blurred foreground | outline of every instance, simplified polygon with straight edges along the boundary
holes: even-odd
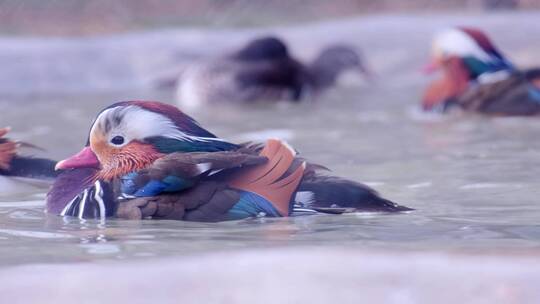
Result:
[[[167,259],[150,263],[83,265],[74,266],[58,265],[25,266],[0,271],[0,277],[10,277],[0,287],[3,297],[18,303],[71,303],[74,299],[81,303],[121,303],[129,299],[129,303],[314,303],[449,303],[476,303],[480,304],[511,303],[537,303],[540,296],[537,283],[540,279],[540,262],[533,256],[521,257],[519,261],[496,255],[485,256],[469,255],[426,254],[365,252],[361,253],[349,250],[340,250],[307,248],[302,250],[251,250],[240,253],[209,254],[181,259]],[[21,293],[24,289],[32,292]]]

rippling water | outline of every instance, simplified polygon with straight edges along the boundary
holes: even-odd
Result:
[[[418,44],[404,44],[401,53],[391,48],[392,39],[406,39],[385,22],[387,35],[378,40],[373,36],[363,41],[370,63],[379,74],[379,80],[371,85],[353,77],[316,101],[295,105],[210,107],[191,114],[210,130],[223,137],[235,141],[260,140],[270,137],[283,137],[310,160],[332,168],[335,174],[363,182],[375,188],[387,198],[416,209],[412,212],[397,214],[353,214],[338,216],[311,216],[277,219],[257,219],[211,224],[170,221],[82,221],[43,214],[45,188],[20,192],[12,197],[0,196],[0,266],[34,263],[63,263],[119,260],[140,261],[150,257],[190,257],[205,253],[266,248],[336,248],[385,252],[406,251],[450,252],[467,251],[514,253],[519,252],[537,253],[540,249],[539,165],[540,161],[540,120],[536,118],[488,118],[471,115],[443,117],[421,114],[416,107],[422,89],[428,80],[417,73],[429,42],[429,31],[411,34]],[[60,159],[76,152],[84,144],[91,120],[102,107],[119,100],[142,99],[175,102],[172,93],[138,89],[113,93],[11,94],[0,97],[0,124],[13,126],[12,137],[34,143],[47,149],[45,156]],[[527,63],[534,64],[534,56],[528,56],[540,47],[529,40],[530,35],[517,36],[501,33],[501,38]],[[493,17],[484,20],[494,29],[506,26],[534,33],[535,29],[516,18]],[[453,17],[448,20],[430,20],[431,24],[456,24],[463,17]],[[291,37],[301,37],[302,28],[288,32]],[[366,23],[368,34],[375,20]],[[366,40],[374,42],[366,46]]]
[[[540,121],[534,118],[428,117],[414,111],[412,96],[365,86],[347,87],[331,92],[315,104],[245,108],[233,107],[205,109],[195,114],[209,129],[230,140],[260,140],[274,136],[284,137],[311,160],[332,168],[335,174],[365,182],[378,190],[386,197],[417,210],[401,214],[357,214],[338,216],[310,216],[286,219],[256,219],[215,224],[190,223],[171,221],[139,221],[108,220],[104,223],[63,218],[43,214],[43,194],[28,195],[0,199],[0,263],[7,265],[34,262],[57,262],[181,255],[219,250],[240,249],[274,246],[303,246],[307,245],[419,250],[483,249],[540,249],[540,241],[537,167],[539,162],[540,144],[536,139],[540,129]],[[76,106],[67,98],[45,106],[43,101],[36,102],[36,107],[44,107],[36,114],[33,107],[14,108],[11,118],[20,134],[50,148],[54,158],[64,157],[75,151],[83,143],[91,118],[102,105],[119,98],[114,96],[100,97],[79,102],[88,105],[78,115],[61,115],[45,133],[36,135],[49,124],[48,117],[60,112],[70,113]],[[32,126],[17,128],[19,119],[31,117],[36,123]],[[165,100],[172,100],[172,96],[159,96]]]

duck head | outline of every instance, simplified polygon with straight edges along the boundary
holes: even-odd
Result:
[[[365,75],[366,77],[371,78],[371,73],[364,63],[359,52],[355,47],[347,45],[333,45],[322,50],[318,56],[313,61],[310,66],[310,71],[315,82],[315,86],[319,88],[329,87],[335,83],[340,73],[347,70],[356,70]]]
[[[461,60],[469,73],[470,79],[475,79],[486,73],[491,73],[503,70],[513,70],[513,65],[501,53],[494,45],[485,33],[477,29],[465,27],[458,27],[445,30],[436,35],[432,44],[432,61],[426,68],[427,72],[441,68],[445,68],[448,62],[455,59]]]
[[[109,181],[133,171],[144,169],[156,160],[166,154],[175,152],[216,151],[230,150],[236,146],[220,139],[200,126],[196,121],[173,106],[164,103],[143,101],[128,101],[114,104],[100,112],[92,125],[86,147],[75,155],[58,163],[56,169],[94,168],[98,170],[95,179]]]
[[[463,93],[467,88],[470,81],[482,81],[501,72],[506,74],[514,69],[513,65],[502,54],[494,45],[485,33],[477,29],[465,27],[457,27],[442,31],[435,36],[432,45],[432,60],[425,68],[425,72],[430,73],[439,70],[443,72],[443,78],[430,85],[425,93],[423,100],[423,108],[427,110],[431,109],[444,102]]]
[[[252,40],[245,45],[245,46],[234,54],[233,53],[233,58],[242,61],[274,60],[284,59],[289,58],[289,52],[284,42],[280,39],[276,37],[270,36],[266,36],[268,37],[263,37]]]

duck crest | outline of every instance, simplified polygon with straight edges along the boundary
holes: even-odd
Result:
[[[512,71],[514,68],[511,62],[505,57],[502,54],[494,45],[487,35],[480,30],[474,28],[464,27],[457,28],[470,37],[483,52],[488,55],[484,58],[480,58],[476,56],[464,56],[463,60],[471,72],[471,75],[475,78],[483,74],[490,73],[495,73],[501,71]]]
[[[457,28],[464,32],[468,35],[485,51],[498,57],[502,58],[502,57],[498,51],[494,46],[486,34],[481,31],[480,30],[468,27],[459,27]]]
[[[111,111],[106,118],[95,122],[103,124],[103,128],[107,131],[107,126],[118,125],[125,119],[140,119],[140,125],[132,124],[141,130],[155,129],[150,136],[144,138],[144,142],[151,144],[159,153],[188,152],[206,152],[230,150],[238,147],[216,136],[202,127],[197,121],[174,106],[160,102],[148,101],[124,101],[115,104],[105,109],[98,115],[98,119],[106,111]],[[156,129],[161,129],[162,132],[155,132]],[[131,117],[126,118],[127,114]],[[161,120],[159,117],[166,118]]]
[[[198,122],[194,119],[188,115],[181,111],[176,107],[172,105],[154,101],[123,101],[114,104],[104,110],[111,108],[122,106],[134,105],[144,109],[148,111],[162,115],[168,118],[175,123],[176,127],[177,125],[179,129],[186,131],[195,136],[202,137],[212,138],[216,138],[216,136],[200,126]]]

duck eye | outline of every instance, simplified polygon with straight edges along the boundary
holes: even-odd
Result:
[[[115,145],[122,145],[124,142],[124,137],[120,136],[116,136],[112,138],[110,142]]]

